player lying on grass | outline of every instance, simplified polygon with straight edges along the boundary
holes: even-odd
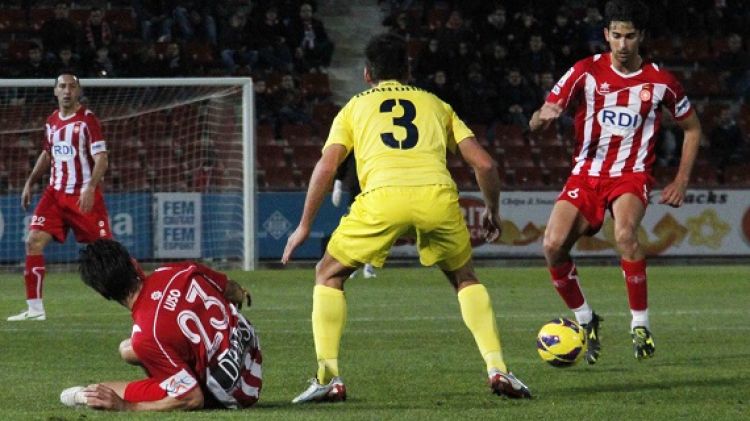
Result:
[[[262,384],[261,375],[262,356],[254,326],[237,310],[245,300],[250,305],[250,293],[225,275],[197,263],[185,262],[170,264],[158,268],[146,277],[124,247],[114,240],[102,239],[87,246],[81,251],[80,273],[84,282],[108,300],[114,300],[131,310],[134,323],[131,336],[120,344],[120,354],[127,363],[143,366],[149,378],[131,382],[106,382],[69,388],[61,393],[61,402],[68,406],[86,405],[96,409],[129,411],[142,410],[155,411],[184,410],[206,408],[240,408],[252,406],[258,399]]]

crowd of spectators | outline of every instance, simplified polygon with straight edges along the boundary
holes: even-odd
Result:
[[[63,68],[72,68],[87,77],[144,77],[214,75],[252,75],[260,78],[273,71],[301,74],[309,72],[325,72],[331,61],[333,46],[321,21],[314,16],[314,2],[298,0],[275,1],[135,0],[131,2],[107,1],[107,7],[98,7],[99,2],[42,1],[0,4],[8,18],[0,24],[0,31],[8,35],[3,77],[48,77]]]
[[[241,0],[209,1],[133,0],[59,2],[54,1],[0,2],[5,19],[0,18],[0,32],[7,48],[1,50],[3,77],[42,78],[70,68],[87,77],[153,77],[250,75],[254,80],[258,134],[273,139],[308,135],[309,129],[286,129],[290,125],[312,127],[320,139],[337,108],[329,102],[330,91],[327,75],[334,47],[323,22],[315,16],[316,2],[301,0]],[[514,151],[534,151],[533,164],[544,168],[542,144],[571,148],[571,118],[560,119],[555,134],[534,138],[524,132],[531,113],[540,105],[557,80],[577,60],[608,49],[602,35],[604,0],[515,0],[493,1],[467,0],[380,0],[384,28],[408,39],[412,83],[432,91],[451,104],[499,156]],[[724,182],[723,168],[746,164],[750,155],[750,59],[747,30],[750,25],[750,4],[739,0],[649,0],[651,21],[642,51],[646,58],[670,69],[680,79],[700,115],[706,137],[696,173],[706,182]],[[672,169],[680,159],[681,133],[666,114],[657,149],[657,167]],[[501,143],[517,135],[523,138],[523,149]],[[516,165],[531,160],[509,159]],[[657,169],[657,175],[671,173]]]

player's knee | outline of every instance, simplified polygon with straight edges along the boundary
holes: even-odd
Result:
[[[564,242],[563,238],[552,234],[546,233],[543,242],[543,250],[546,258],[554,260],[563,252]]]
[[[634,227],[628,226],[621,226],[615,228],[615,241],[619,250],[624,253],[629,253],[634,251],[638,246],[638,242],[636,230]]]
[[[327,255],[316,264],[315,271],[315,281],[316,285],[323,285],[332,288],[343,289],[343,283],[352,271],[343,271],[343,269],[334,265],[332,260]]]
[[[25,242],[26,254],[42,254],[45,244],[44,238],[42,236],[38,235],[37,231],[31,231],[27,237]]]
[[[140,361],[137,356],[133,350],[130,337],[122,341],[119,346],[119,352],[122,359],[126,362],[133,365],[140,365]]]

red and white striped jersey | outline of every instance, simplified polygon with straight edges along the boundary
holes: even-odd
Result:
[[[646,172],[650,174],[655,157],[654,146],[660,123],[662,105],[666,106],[675,119],[682,120],[690,115],[692,107],[680,84],[671,73],[655,64],[644,62],[638,71],[628,74],[621,73],[612,66],[610,54],[598,54],[579,61],[562,76],[545,100],[554,103],[561,101],[564,108],[574,99],[578,100],[575,121],[576,148],[574,153],[572,174],[584,174],[592,176],[617,177],[625,173]]]
[[[146,279],[132,309],[134,323],[131,338],[133,350],[149,374],[150,387],[160,389],[160,396],[179,397],[199,386],[205,393],[210,392],[215,401],[228,408],[249,407],[257,401],[262,385],[262,358],[259,342],[253,326],[223,296],[227,283],[227,276],[195,262],[183,262],[160,267]]]
[[[87,186],[90,180],[94,165],[93,155],[106,151],[106,144],[102,134],[100,124],[94,113],[82,105],[74,114],[64,118],[60,116],[59,110],[55,110],[47,119],[43,147],[50,155],[51,161],[50,185],[56,190],[71,194],[80,194],[81,190]]]

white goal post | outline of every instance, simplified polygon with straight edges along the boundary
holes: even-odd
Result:
[[[181,258],[209,259],[252,270],[256,269],[256,196],[253,83],[250,78],[214,78],[80,79],[83,93],[82,102],[99,117],[110,154],[110,166],[103,183],[115,238],[120,240],[117,229],[136,251],[136,257],[155,260]],[[57,106],[53,93],[54,79],[5,79],[0,81],[0,179],[0,265],[22,263],[23,241],[31,208],[24,214],[19,205],[22,182],[29,174],[40,151],[45,119]],[[75,262],[78,249],[69,235],[64,246],[50,244],[44,254],[52,262]],[[46,174],[34,192],[33,207],[38,199],[41,187],[46,186],[49,180]],[[147,241],[138,230],[153,233]]]

